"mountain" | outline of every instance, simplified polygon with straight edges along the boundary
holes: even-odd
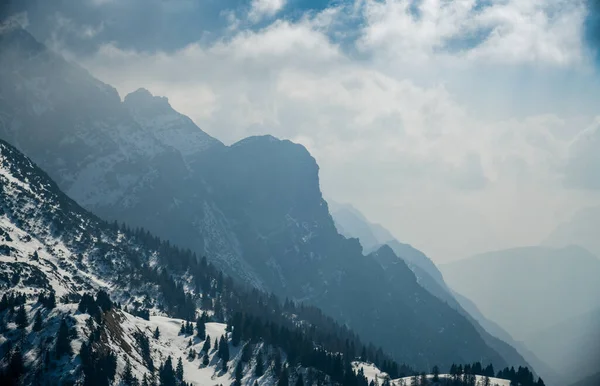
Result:
[[[445,278],[453,289],[472,300],[485,315],[503,327],[518,340],[525,340],[537,332],[553,325],[563,319],[565,315],[577,315],[591,310],[600,304],[600,283],[597,279],[600,275],[600,261],[584,248],[574,246],[564,248],[534,247],[517,248],[487,253],[440,266]]]
[[[587,315],[600,306],[600,284],[597,279],[600,275],[600,261],[584,248],[574,246],[564,248],[526,247],[487,253],[441,266],[444,276],[451,287],[474,302],[481,313],[499,325],[535,354],[546,366],[559,374],[563,381],[577,379],[574,375],[574,368],[580,368],[576,373],[584,376],[592,370],[587,361],[597,342],[593,337],[597,330],[588,318],[588,323],[563,322],[567,316]],[[541,372],[539,364],[536,368]]]
[[[549,366],[540,360],[522,344],[516,341],[503,329],[497,324],[486,318],[479,310],[475,304],[465,297],[453,291],[447,286],[441,273],[433,262],[422,252],[408,244],[402,243],[395,239],[391,233],[380,225],[372,223],[359,211],[350,204],[340,204],[330,200],[332,209],[332,213],[337,229],[346,237],[359,239],[362,245],[368,245],[366,249],[379,248],[372,256],[381,263],[388,275],[395,275],[389,268],[394,266],[397,259],[402,259],[414,273],[421,286],[467,318],[476,328],[484,341],[501,355],[506,362],[512,366],[532,366],[544,379],[548,385],[564,385],[563,379]],[[384,246],[374,246],[371,242],[363,243],[364,238],[371,240],[375,239]],[[384,235],[382,238],[374,236],[377,234]]]
[[[435,280],[439,286],[446,287],[443,278],[441,274],[433,262],[422,252],[408,244],[401,243],[385,228],[382,225],[370,222],[359,210],[349,204],[340,204],[330,200],[331,212],[336,227],[341,234],[348,238],[354,238],[358,239],[363,247],[365,253],[370,253],[385,244],[392,248],[395,254],[403,259],[413,271],[420,281],[425,280],[429,277]]]
[[[571,386],[595,386],[600,385],[600,373],[597,373],[593,375],[588,377],[584,379],[571,384]]]
[[[61,189],[86,209],[107,220],[124,222],[131,228],[144,228],[175,245],[207,257],[215,266],[242,283],[316,306],[369,341],[381,346],[398,361],[425,369],[433,362],[447,368],[451,363],[492,362],[499,368],[507,364],[498,353],[487,345],[469,320],[421,287],[408,267],[405,281],[391,281],[381,266],[372,257],[364,256],[359,242],[345,238],[338,233],[319,188],[318,164],[303,146],[269,136],[247,138],[228,147],[210,137],[190,121],[173,110],[164,99],[139,90],[121,100],[115,90],[93,78],[90,74],[43,47],[23,30],[10,30],[0,34],[0,137],[8,140],[45,169]]]
[[[572,374],[568,379],[577,379],[575,375],[580,378],[592,375],[597,371],[600,358],[600,307],[581,315],[569,316],[552,326],[537,332],[524,342],[532,351],[540,353],[540,358],[562,374]]]
[[[564,247],[570,245],[579,245],[587,249],[595,255],[600,258],[600,242],[598,239],[596,231],[600,225],[600,207],[589,207],[580,210],[569,220],[559,225],[541,244],[552,247]]]
[[[191,252],[175,248],[142,230],[134,231],[106,223],[83,209],[61,192],[56,184],[30,160],[5,142],[0,141],[0,343],[0,383],[4,385],[33,384],[81,384],[85,385],[134,384],[132,377],[166,385],[180,385],[184,381],[194,385],[219,384],[231,385],[238,376],[242,385],[274,385],[286,375],[288,383],[301,377],[328,385],[338,383],[365,385],[367,381],[347,370],[360,352],[362,360],[375,361],[377,365],[398,376],[407,373],[373,345],[365,346],[352,331],[337,324],[317,309],[288,302],[282,303],[275,297],[236,284],[204,260],[198,261]],[[260,374],[256,368],[259,362],[263,368]],[[179,374],[179,361],[183,374]]]

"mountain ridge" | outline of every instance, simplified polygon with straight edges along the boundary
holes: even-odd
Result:
[[[348,325],[365,338],[381,346],[398,360],[425,369],[432,361],[444,367],[453,362],[490,361],[503,368],[505,360],[482,340],[470,321],[423,289],[412,276],[404,282],[393,282],[373,259],[364,256],[358,242],[346,239],[337,232],[319,186],[318,164],[304,147],[269,136],[249,138],[227,147],[216,142],[201,151],[188,153],[174,147],[188,145],[183,141],[169,143],[140,124],[145,116],[133,116],[123,102],[93,91],[97,84],[91,79],[67,78],[64,74],[81,73],[71,65],[53,56],[54,67],[47,67],[45,61],[25,60],[19,50],[9,45],[10,56],[1,51],[0,92],[0,111],[12,119],[0,129],[0,135],[14,142],[22,151],[44,167],[61,188],[87,209],[107,220],[126,222],[131,228],[142,227],[176,245],[206,256],[220,269],[244,283],[317,306],[340,322]],[[26,101],[46,94],[47,109],[39,115],[20,110],[17,101]],[[45,78],[41,89],[21,88],[18,79]],[[25,132],[31,135],[15,135],[15,121],[27,122]],[[187,133],[191,120],[177,122],[177,129]],[[37,134],[42,128],[51,135],[42,144]],[[48,111],[61,111],[58,116]]]

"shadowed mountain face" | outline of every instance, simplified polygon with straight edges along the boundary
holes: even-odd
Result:
[[[472,301],[450,289],[446,284],[442,275],[436,266],[425,254],[408,244],[402,243],[395,239],[393,235],[382,226],[371,222],[359,211],[349,204],[341,204],[330,201],[332,214],[338,231],[346,237],[358,239],[366,252],[375,249],[370,255],[380,263],[391,280],[403,280],[404,271],[396,269],[402,265],[399,261],[403,261],[412,270],[419,284],[429,292],[451,307],[459,312],[471,321],[487,344],[492,347],[512,366],[532,366],[544,379],[548,385],[561,385],[565,382],[559,375],[522,344],[514,340],[502,327],[486,318]],[[377,242],[384,245],[374,246],[372,242]]]
[[[389,276],[373,256],[364,256],[358,241],[346,239],[338,233],[320,192],[317,163],[302,146],[268,136],[248,138],[228,147],[203,132],[188,119],[173,110],[166,99],[155,97],[143,89],[131,94],[122,103],[115,90],[39,45],[23,29],[0,34],[0,137],[14,144],[45,169],[64,191],[86,208],[106,219],[122,221],[133,227],[143,227],[173,243],[204,255],[227,273],[248,284],[321,307],[326,313],[349,325],[365,339],[382,346],[398,360],[424,369],[435,363],[444,369],[454,362],[493,362],[497,368],[507,364],[498,353],[487,345],[469,320],[421,287],[414,275],[402,260],[395,259],[395,277]]]

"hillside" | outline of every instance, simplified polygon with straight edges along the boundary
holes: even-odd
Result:
[[[343,366],[358,354],[393,372],[403,370],[378,349],[363,345],[354,333],[338,325],[315,308],[289,303],[281,304],[276,297],[238,286],[204,260],[199,262],[190,252],[177,249],[142,231],[134,232],[105,223],[87,212],[63,194],[47,175],[10,145],[0,140],[0,287],[2,294],[0,305],[0,375],[3,384],[36,383],[103,385],[118,380],[125,382],[129,370],[140,381],[144,378],[167,385],[165,370],[171,356],[172,368],[182,358],[183,380],[198,385],[233,383],[237,375],[243,384],[270,385],[285,376],[292,382],[302,376],[329,384],[344,379],[361,380]],[[207,335],[214,343],[221,337],[220,350],[204,350]],[[260,360],[262,371],[255,370]]]
[[[562,383],[555,372],[545,365],[532,353],[517,342],[500,327],[483,316],[472,302],[448,288],[441,273],[433,262],[422,252],[408,244],[402,243],[395,239],[392,234],[380,225],[372,223],[359,211],[350,205],[342,205],[334,202],[332,206],[332,216],[340,233],[349,238],[356,238],[363,244],[376,250],[369,255],[380,263],[392,281],[402,281],[405,273],[397,272],[396,268],[404,266],[400,264],[396,265],[399,259],[403,260],[416,277],[420,285],[432,294],[466,317],[473,324],[484,341],[501,355],[506,362],[512,366],[532,366],[544,378],[549,385],[558,385]],[[376,240],[380,245],[373,245],[371,240]],[[514,349],[519,346],[519,350]],[[366,238],[367,242],[362,241]]]
[[[129,228],[143,228],[179,247],[189,249],[199,258],[204,256],[219,269],[244,284],[318,307],[341,324],[349,326],[364,339],[381,346],[398,361],[424,369],[437,362],[441,366],[478,360],[504,366],[507,362],[483,340],[469,320],[421,287],[412,273],[402,282],[391,281],[377,262],[363,255],[359,242],[346,239],[338,233],[320,192],[317,162],[303,146],[268,136],[247,138],[227,147],[204,133],[188,119],[174,111],[164,99],[139,90],[121,100],[113,88],[98,81],[85,71],[42,46],[23,30],[3,31],[0,37],[0,120],[0,137],[8,140],[46,170],[62,190],[88,210],[105,219],[126,223]]]

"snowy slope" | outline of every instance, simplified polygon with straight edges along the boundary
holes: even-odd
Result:
[[[368,380],[376,382],[380,384],[386,380],[390,381],[390,386],[416,386],[421,384],[418,382],[413,382],[413,377],[406,377],[394,379],[390,379],[388,374],[379,370],[377,367],[370,363],[358,362],[353,362],[353,366],[356,372],[362,369],[362,371]],[[510,381],[503,379],[493,377],[489,377],[490,382],[489,386],[510,386]],[[476,385],[483,385],[485,377],[477,375],[476,378]],[[451,374],[440,374],[439,376],[440,380],[452,379]],[[427,379],[432,380],[434,376],[431,374],[426,375]]]
[[[286,343],[268,336],[290,337],[298,345],[289,347],[296,351],[287,378],[295,381],[301,375],[318,377],[323,385],[331,384],[332,374],[313,360],[310,368],[300,366],[316,356],[328,362],[340,357],[340,348],[350,341],[358,349],[365,348],[353,332],[336,324],[315,308],[290,304],[282,305],[277,298],[254,291],[245,292],[203,260],[199,263],[191,252],[178,250],[144,232],[136,233],[107,224],[84,210],[63,194],[48,176],[13,147],[0,140],[0,302],[0,384],[6,380],[4,370],[9,371],[18,353],[22,353],[25,370],[23,384],[35,383],[39,380],[53,384],[80,384],[90,361],[92,365],[110,363],[111,354],[115,356],[116,370],[114,378],[117,383],[131,363],[133,375],[139,379],[158,376],[156,370],[170,356],[174,365],[181,358],[185,382],[198,385],[231,384],[245,346],[252,352],[242,366],[241,385],[271,385],[282,376],[275,363],[285,364],[289,357],[281,348]],[[203,313],[207,314],[206,330],[213,343],[222,335],[232,344],[226,370],[213,349],[209,352],[208,366],[202,365],[199,353],[205,342],[189,332],[179,334],[183,320],[172,315],[183,314],[188,321]],[[227,320],[234,327],[236,313],[255,324],[246,323],[243,327],[266,331],[261,335],[248,333],[235,348],[231,332],[225,333],[225,324],[212,322]],[[73,355],[55,354],[63,324],[67,330]],[[259,350],[262,354],[264,374],[257,379],[254,375]],[[83,300],[96,293],[93,308]],[[58,301],[55,307],[46,305],[51,294]],[[114,303],[107,306],[108,295]],[[147,319],[138,317],[146,313]]]

